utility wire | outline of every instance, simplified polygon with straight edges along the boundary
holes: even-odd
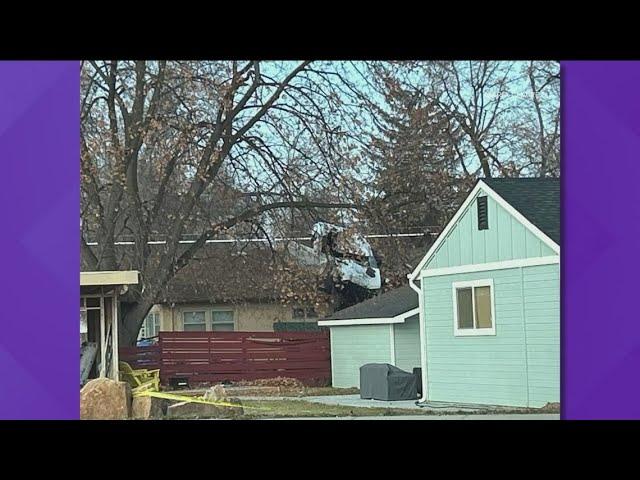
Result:
[[[430,233],[407,233],[385,234],[374,234],[364,235],[364,238],[368,238],[372,239],[379,238],[391,238],[422,237],[426,235],[434,235],[435,233],[428,232]],[[263,238],[247,238],[243,239],[211,239],[206,241],[207,244],[246,242],[260,242],[264,243],[269,242],[269,239]],[[295,241],[305,241],[312,240],[312,236],[308,236],[304,237],[278,237],[270,240],[272,242]],[[163,245],[167,244],[167,240],[153,240],[146,243],[149,245]],[[135,245],[136,241],[116,241],[113,245]],[[178,244],[192,244],[196,242],[196,240],[180,240]],[[99,242],[87,242],[87,246],[98,246]]]

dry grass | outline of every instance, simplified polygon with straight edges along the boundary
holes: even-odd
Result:
[[[242,402],[244,406],[258,408],[255,410],[249,408],[245,410],[244,419],[303,417],[333,417],[368,416],[410,415],[421,414],[425,412],[413,410],[394,408],[362,407],[355,407],[336,405],[330,405],[304,401],[305,400],[250,400],[246,399]]]
[[[301,390],[292,390],[288,391],[283,389],[279,395],[282,396],[318,396],[341,395],[350,395],[359,394],[359,388],[345,388],[323,387],[305,387]]]
[[[342,417],[375,416],[422,415],[458,415],[523,414],[559,413],[559,406],[546,407],[537,409],[533,408],[489,408],[472,411],[462,409],[458,411],[440,411],[428,409],[412,409],[377,407],[358,407],[339,405],[331,405],[301,400],[276,399],[272,400],[263,399],[259,400],[244,399],[242,402],[244,406],[258,408],[254,410],[250,408],[246,409],[244,417],[248,419],[267,418],[310,417]]]

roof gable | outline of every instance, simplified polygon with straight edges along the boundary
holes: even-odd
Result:
[[[560,179],[550,178],[489,178],[482,181],[538,228],[559,245],[561,232],[560,225]]]
[[[441,268],[498,262],[526,258],[542,257],[559,254],[560,250],[559,244],[541,228],[534,223],[531,218],[559,240],[559,180],[551,179],[508,179],[503,183],[498,179],[484,180],[480,179],[409,277],[415,279],[424,268]],[[477,200],[478,196],[487,196],[489,224],[488,230],[478,230],[477,219]],[[496,189],[507,192],[504,196],[509,196],[528,216],[519,210],[499,194]],[[518,190],[518,185],[522,185],[522,190]],[[536,204],[540,211],[536,212]]]

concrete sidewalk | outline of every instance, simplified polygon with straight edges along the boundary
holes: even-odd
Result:
[[[368,399],[361,399],[359,395],[353,395],[316,396],[312,397],[302,397],[300,398],[308,401],[330,405],[336,405],[356,407],[375,408],[393,408],[426,411],[430,411],[436,413],[443,413],[462,414],[489,410],[499,412],[505,410],[512,411],[515,409],[503,407],[452,403],[448,402],[431,402],[420,405],[416,405],[416,400],[396,401],[384,401]]]

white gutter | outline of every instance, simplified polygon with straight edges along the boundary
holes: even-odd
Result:
[[[427,388],[428,384],[426,358],[426,341],[424,311],[423,305],[424,303],[423,299],[422,282],[419,288],[414,282],[414,278],[410,273],[407,277],[409,281],[409,286],[418,294],[419,306],[419,320],[421,365],[422,387],[422,395],[419,401],[421,403],[428,401],[428,395]]]

